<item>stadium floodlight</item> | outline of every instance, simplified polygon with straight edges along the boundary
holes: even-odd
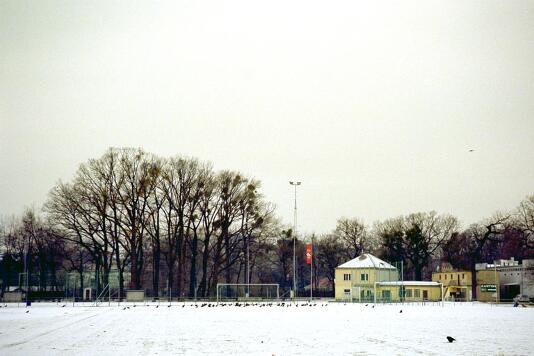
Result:
[[[296,284],[297,286],[296,279],[296,245],[297,223],[297,186],[301,185],[301,181],[289,181],[290,185],[294,186],[294,220],[293,243],[293,297],[294,301],[297,295]]]

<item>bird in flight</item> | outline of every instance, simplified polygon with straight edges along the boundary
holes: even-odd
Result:
[[[472,149],[469,149],[469,152],[474,152],[476,150]]]

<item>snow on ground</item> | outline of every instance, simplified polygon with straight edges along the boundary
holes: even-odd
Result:
[[[15,304],[0,308],[0,355],[182,355],[216,355],[225,354],[248,355],[491,355],[534,355],[534,308],[517,308],[476,303],[456,303],[417,305],[373,305],[332,303],[324,307],[319,301],[316,306],[282,307],[278,306],[220,307],[196,307],[192,304],[173,303],[170,308],[165,303],[144,305],[128,303],[129,309],[125,309],[125,304],[100,307],[34,303],[29,309]],[[451,344],[445,339],[449,334],[458,340]]]

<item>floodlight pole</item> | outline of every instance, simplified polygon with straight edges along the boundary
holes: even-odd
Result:
[[[295,181],[297,182],[289,181],[290,185],[294,186],[294,219],[293,242],[293,293],[294,291],[293,298],[295,302],[297,294],[296,285],[296,246],[297,224],[297,186],[301,185],[301,181]]]
[[[28,262],[28,257],[30,246],[30,237],[28,234],[27,245],[25,242],[25,251],[24,262],[24,266],[26,281],[25,285],[26,289],[25,300],[26,307],[28,306],[29,284],[29,277],[28,273],[29,269]]]

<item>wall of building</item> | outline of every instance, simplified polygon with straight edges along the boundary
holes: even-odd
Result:
[[[529,296],[530,298],[534,298],[534,263],[532,265],[525,265],[523,272],[523,281],[522,283],[521,294]]]
[[[498,269],[498,274],[500,289],[499,287],[500,297],[500,301],[511,300],[518,295],[521,294],[521,290],[523,285],[523,268],[520,266],[515,266],[513,267],[502,267]]]
[[[496,288],[499,289],[498,276],[498,272],[496,275],[495,270],[491,270],[481,270],[477,271],[476,276],[477,284],[476,288],[477,294],[477,300],[486,302],[495,301],[497,297],[495,292],[490,290],[489,291],[487,287],[492,285],[496,285]]]
[[[335,298],[339,301],[345,300],[372,301],[374,298],[374,283],[378,281],[395,281],[399,280],[397,271],[393,270],[370,268],[339,268],[335,270]],[[345,280],[344,276],[345,274],[350,275],[350,280]]]
[[[438,272],[432,273],[432,281],[444,284],[444,289],[445,299],[450,300],[463,300],[468,301],[472,300],[472,273],[469,271],[446,271],[442,272]]]
[[[408,282],[404,282],[404,299],[406,302],[433,301],[437,301],[441,300],[441,286],[430,286],[412,285]],[[401,301],[401,286],[393,285],[395,286],[385,285],[377,285],[377,301],[384,302],[397,302]],[[425,296],[425,290],[427,295]],[[383,292],[387,291],[387,293]]]

